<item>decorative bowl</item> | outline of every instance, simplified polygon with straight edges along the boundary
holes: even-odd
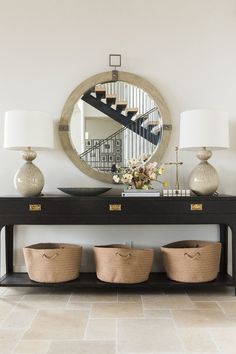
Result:
[[[83,187],[81,188],[58,188],[58,189],[67,194],[74,196],[96,196],[100,194],[104,193],[111,189],[111,188],[98,187],[96,188]]]

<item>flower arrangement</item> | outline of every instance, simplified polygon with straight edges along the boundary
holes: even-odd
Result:
[[[155,162],[149,163],[145,163],[145,158],[140,158],[136,159],[132,159],[128,161],[128,167],[119,167],[116,172],[116,173],[113,177],[113,181],[116,183],[122,183],[126,185],[130,189],[142,189],[147,190],[152,188],[151,184],[153,180],[161,183],[164,187],[168,186],[166,182],[162,182],[157,179],[157,176],[162,175],[164,171],[164,167],[162,166],[158,167],[158,164]]]

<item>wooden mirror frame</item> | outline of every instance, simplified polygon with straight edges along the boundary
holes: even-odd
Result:
[[[96,171],[80,158],[71,141],[70,134],[70,123],[74,108],[75,105],[84,93],[96,85],[108,82],[114,82],[113,71],[97,74],[85,80],[74,89],[68,98],[63,108],[59,124],[59,136],[64,150],[74,165],[87,175],[97,180],[108,183],[112,183],[112,174]],[[163,123],[163,130],[160,143],[154,152],[150,160],[160,162],[168,145],[172,128],[170,116],[168,108],[163,98],[156,88],[149,82],[141,77],[128,72],[118,71],[118,79],[115,81],[122,81],[137,86],[146,92],[156,103],[160,111]]]

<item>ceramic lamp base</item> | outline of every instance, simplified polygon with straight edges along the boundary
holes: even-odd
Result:
[[[32,160],[36,158],[36,152],[33,151],[29,149],[23,153],[23,157],[26,161],[26,163],[17,171],[15,176],[14,179],[14,185],[16,190],[23,196],[27,197],[40,195],[44,185],[44,179],[43,175],[38,167],[32,163]]]
[[[26,162],[17,172],[14,178],[14,185],[16,189],[21,195],[26,197],[31,196],[35,196],[40,195],[44,185],[44,178],[41,172],[37,166],[36,166],[31,162]]]
[[[219,180],[217,172],[215,168],[210,164],[207,161],[211,156],[212,155],[211,151],[207,150],[204,147],[197,155],[197,157],[201,160],[200,164],[197,165],[192,172],[189,179],[189,186],[190,188],[195,194],[200,195],[213,195],[216,191],[218,187],[219,183]]]

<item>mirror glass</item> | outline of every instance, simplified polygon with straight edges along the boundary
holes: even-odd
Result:
[[[148,161],[158,161],[163,153],[166,143],[165,131],[170,132],[172,126],[166,122],[167,110],[163,110],[163,100],[160,95],[160,102],[157,101],[146,89],[140,86],[140,81],[145,80],[132,74],[124,73],[127,74],[128,81],[118,79],[117,81],[92,80],[93,85],[90,87],[91,80],[85,85],[80,85],[70,96],[64,108],[59,128],[62,143],[68,155],[74,163],[86,173],[91,176],[100,180],[108,182],[112,181],[112,175],[119,166],[127,166],[130,159],[138,159]],[[137,85],[133,77],[138,78]],[[129,79],[131,74],[132,80]]]

